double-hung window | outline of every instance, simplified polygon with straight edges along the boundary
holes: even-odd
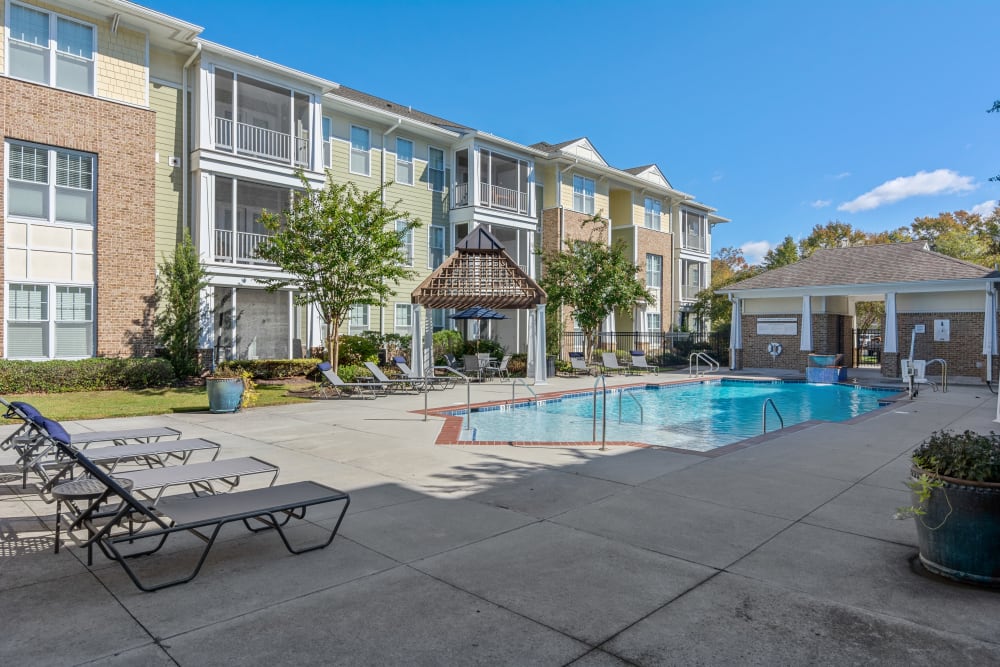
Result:
[[[403,304],[397,303],[395,306],[395,330],[397,333],[408,334],[412,331],[413,319],[413,313],[411,304]]]
[[[8,146],[9,155],[7,203],[8,216],[39,219],[51,222],[65,222],[93,224],[94,208],[94,159],[92,155],[11,142]]]
[[[332,167],[332,118],[324,116],[322,120],[323,146],[323,155],[324,167],[328,168]]]
[[[661,331],[662,323],[661,313],[657,312],[648,312],[645,314],[646,320],[646,330],[652,332],[657,332]]]
[[[396,138],[396,182],[402,184],[413,185],[414,171],[413,159],[414,153],[414,146],[413,142],[402,138]]]
[[[414,240],[413,228],[408,221],[401,220],[396,220],[396,230],[400,239],[401,249],[404,256],[404,264],[407,266],[414,266],[414,251],[413,238]]]
[[[445,176],[445,168],[444,151],[433,147],[429,147],[428,152],[428,165],[427,170],[428,186],[432,191],[439,192],[444,192]]]
[[[661,201],[656,199],[647,197],[645,200],[645,216],[644,223],[646,228],[657,230],[661,230],[661,212],[662,206]]]
[[[652,289],[660,289],[662,286],[662,272],[663,260],[662,256],[654,254],[646,254],[646,287]]]
[[[445,257],[446,235],[446,228],[442,226],[431,226],[429,237],[429,259],[428,268],[434,269],[441,265],[444,261]]]
[[[370,175],[370,131],[369,129],[352,125],[350,133],[351,137],[350,172],[366,176]]]
[[[705,225],[705,216],[685,209],[681,211],[682,219],[683,243],[684,248],[705,252],[707,248]]]
[[[349,315],[349,328],[350,332],[360,332],[369,329],[369,305],[361,304],[352,306]]]
[[[93,287],[75,286],[26,284],[10,283],[7,292],[7,357],[12,358],[74,358],[93,356]],[[53,291],[55,299],[54,303],[49,299]]]
[[[573,180],[573,210],[590,215],[595,214],[594,192],[595,194],[595,183],[593,179],[587,178],[582,176],[574,175]]]
[[[12,2],[10,8],[8,49],[9,55],[8,73],[12,76],[85,94],[94,94],[95,31],[94,26]]]

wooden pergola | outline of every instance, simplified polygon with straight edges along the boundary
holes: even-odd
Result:
[[[430,339],[421,323],[422,308],[449,309],[463,309],[479,306],[494,309],[518,309],[529,310],[529,328],[534,335],[528,335],[534,342],[529,348],[528,363],[530,372],[533,366],[536,384],[545,382],[545,338],[544,309],[547,297],[544,291],[517,263],[506,251],[503,245],[485,229],[477,226],[469,235],[458,243],[454,252],[414,290],[411,296],[415,315],[413,348],[414,370],[421,373],[433,364]]]

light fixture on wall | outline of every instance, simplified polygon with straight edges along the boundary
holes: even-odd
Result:
[[[116,13],[112,16],[110,29],[113,34],[117,33],[120,21],[120,13]]]

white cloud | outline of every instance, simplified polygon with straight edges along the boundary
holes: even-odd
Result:
[[[972,207],[970,212],[979,215],[983,217],[987,217],[991,215],[1000,203],[998,200],[989,200]]]
[[[912,176],[900,177],[888,181],[850,201],[837,206],[839,211],[856,212],[868,210],[916,196],[962,193],[971,191],[979,187],[973,181],[973,177],[963,176],[952,170],[946,169],[939,169],[931,172],[921,171]]]
[[[769,241],[750,241],[741,245],[740,249],[743,253],[746,260],[749,264],[757,264],[762,261],[767,252],[771,250],[773,246]]]
[[[823,208],[831,205],[832,201],[828,200],[817,199],[809,204],[814,208]]]
[[[845,171],[837,174],[831,177],[835,180],[841,180],[850,176],[851,176],[851,172],[849,172]]]
[[[713,182],[717,182],[722,180],[724,177],[724,172],[719,171],[715,171],[712,176],[711,179]]]

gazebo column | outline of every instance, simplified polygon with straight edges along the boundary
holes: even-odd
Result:
[[[812,321],[811,297],[808,295],[803,296],[802,309],[801,340],[800,351],[813,352]]]
[[[883,339],[883,346],[881,363],[883,376],[896,377],[900,370],[900,365],[898,359],[898,330],[897,319],[896,296],[894,292],[885,293],[885,329]]]
[[[732,309],[730,333],[730,370],[738,370],[742,368],[742,349],[741,306],[740,299],[730,295],[732,305]]]
[[[433,344],[432,335],[427,326],[430,320],[426,315],[424,306],[417,304],[413,304],[413,334],[411,340],[411,357],[412,369],[417,376],[430,376],[433,371]]]
[[[547,385],[546,335],[545,318],[545,304],[539,304],[536,306],[535,319],[535,339],[533,343],[536,353],[535,355],[536,359],[534,371],[535,385]]]

